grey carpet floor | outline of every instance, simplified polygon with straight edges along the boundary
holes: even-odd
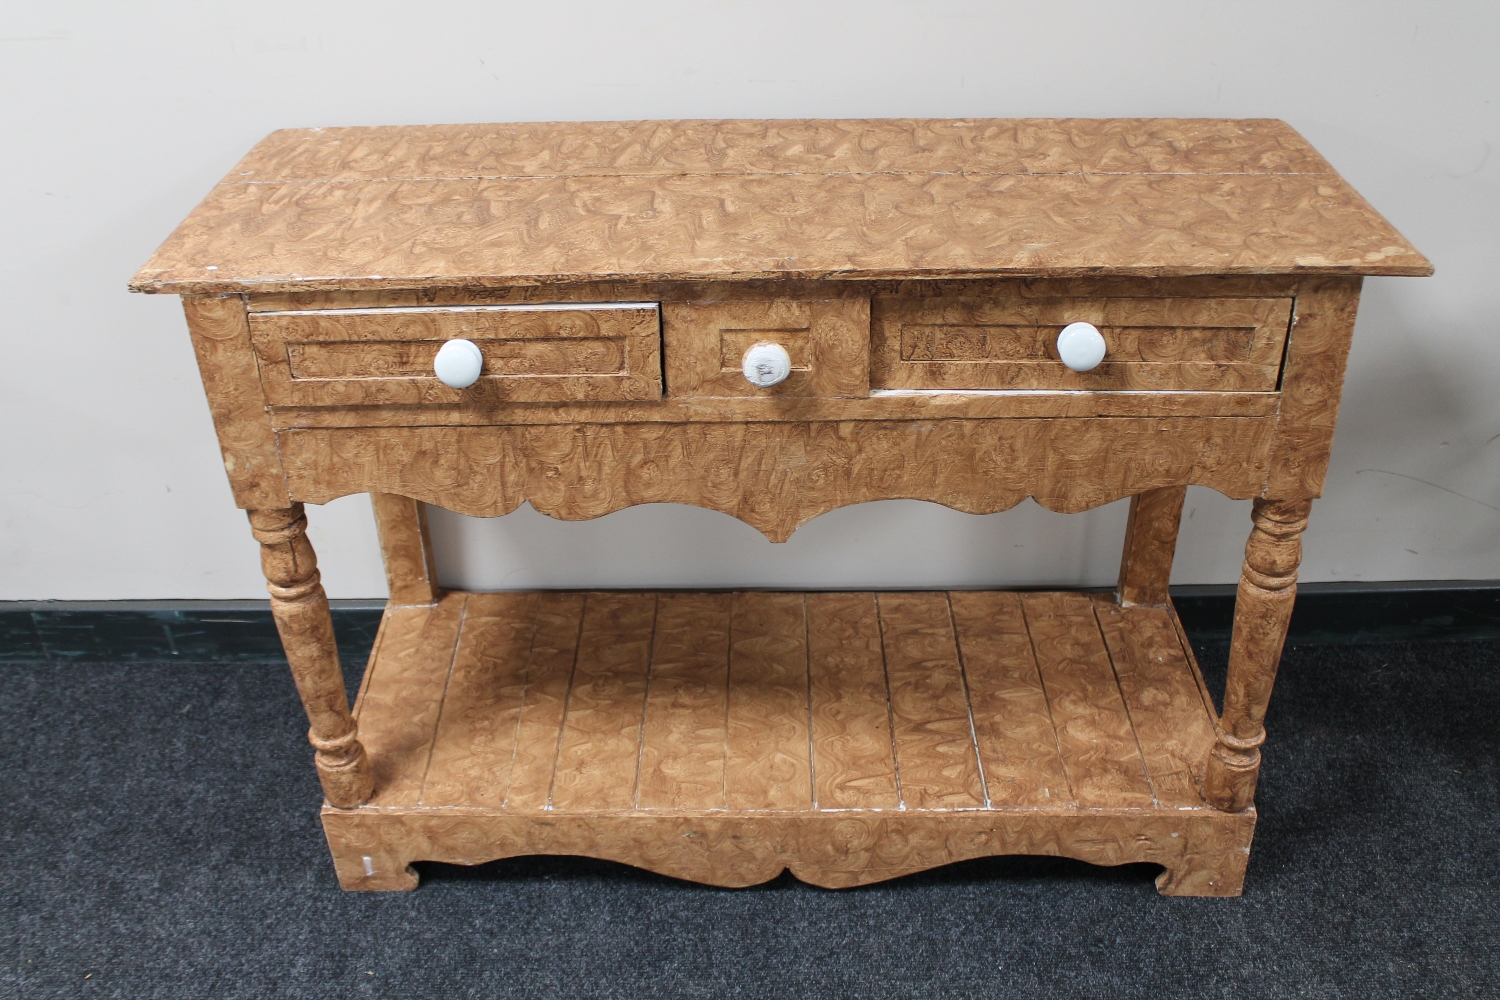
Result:
[[[0,997],[236,998],[1053,997],[1061,998],[1496,997],[1500,963],[1499,642],[1290,648],[1279,679],[1259,800],[1262,814],[1243,899],[1161,899],[1153,888],[1153,865],[1105,869],[1057,859],[1003,858],[972,862],[863,889],[827,892],[783,878],[752,890],[715,890],[585,859],[518,859],[470,869],[425,864],[421,889],[409,894],[345,894],[338,890],[315,817],[319,796],[294,690],[281,664],[157,663],[0,666],[0,892]],[[1223,649],[1203,650],[1206,673],[1222,671]]]

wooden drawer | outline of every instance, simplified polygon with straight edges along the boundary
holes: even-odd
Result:
[[[307,406],[657,399],[661,396],[660,313],[656,303],[569,304],[347,309],[258,312],[250,314],[251,333],[267,401],[272,405]],[[458,337],[474,341],[485,358],[479,381],[466,389],[453,389],[439,381],[433,373],[433,359],[444,342]]]
[[[928,390],[1067,389],[1274,391],[1277,387],[1292,311],[1292,298],[876,298],[873,303],[871,388]],[[1073,372],[1059,360],[1055,342],[1064,325],[1081,321],[1096,325],[1108,345],[1104,361],[1089,372]]]
[[[869,394],[869,302],[865,298],[810,301],[669,302],[663,305],[663,336],[666,351],[667,393],[671,396],[811,396],[856,397]],[[791,374],[784,382],[768,388],[755,387],[745,379],[740,366],[745,351],[757,341],[776,342],[786,348],[793,364]]]

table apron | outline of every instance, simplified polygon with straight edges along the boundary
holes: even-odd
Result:
[[[397,494],[475,516],[501,516],[527,501],[544,514],[566,520],[591,519],[639,503],[682,503],[728,512],[779,542],[816,515],[847,505],[879,499],[921,499],[975,514],[1006,510],[1029,496],[1051,511],[1077,512],[1166,485],[1205,485],[1237,500],[1260,496],[1265,488],[1276,421],[1268,417],[1119,418],[806,422],[802,423],[663,423],[405,427],[303,428],[277,433],[292,499],[317,503],[360,492]]]

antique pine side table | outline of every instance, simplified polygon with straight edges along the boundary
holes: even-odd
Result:
[[[276,622],[310,722],[328,842],[345,889],[412,889],[416,859],[471,864],[521,854],[585,854],[725,887],[764,882],[786,869],[817,886],[855,886],[975,856],[1022,853],[1161,865],[1163,894],[1239,894],[1252,836],[1263,721],[1292,605],[1302,531],[1324,481],[1362,275],[1429,275],[1431,266],[1290,127],[1270,120],[875,120],[588,123],[283,130],[254,147],[133,278],[135,291],[180,293],[234,495],[259,542]],[[975,513],[1006,510],[1029,496],[1052,511],[1080,511],[1132,497],[1115,593],[450,592],[438,587],[423,504],[494,517],[528,502],[552,517],[583,520],[641,503],[688,503],[727,512],[779,542],[820,512],[878,498],[916,498]],[[1254,501],[1221,711],[1205,687],[1166,590],[1186,485]],[[359,491],[373,496],[391,599],[351,713],[302,507]]]

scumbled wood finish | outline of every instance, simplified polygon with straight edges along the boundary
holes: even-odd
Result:
[[[250,313],[249,324],[268,404],[279,406],[337,406],[383,404],[468,404],[578,400],[647,400],[661,396],[660,323],[656,304],[609,303],[547,306],[505,305],[366,310],[356,309]],[[452,389],[433,374],[433,360],[444,341],[457,338],[469,339],[482,349],[484,363],[479,380],[467,389]]]
[[[219,440],[224,465],[236,502],[243,508],[286,508],[290,503],[276,438],[250,341],[250,334],[243,296],[184,297],[183,305],[209,405]]]
[[[753,885],[787,869],[821,886],[857,885],[987,853],[1061,854],[1103,864],[1158,862],[1163,893],[1237,894],[1250,845],[1263,722],[1292,606],[1302,529],[1325,478],[1363,275],[1431,274],[1431,266],[1285,123],[1261,120],[886,120],[579,123],[286,130],[266,138],[208,195],[131,282],[136,291],[181,293],[235,501],[250,512],[328,799],[323,822],[345,887],[412,888],[414,859],[472,863],[529,852],[594,855],[719,885]],[[980,514],[1030,499],[1066,513],[1132,497],[1117,594],[443,594],[437,584],[423,504],[494,517],[527,502],[553,518],[593,518],[638,503],[686,503],[726,512],[780,542],[817,514],[864,501],[910,497]],[[1166,590],[1187,485],[1254,502],[1221,720],[1199,676]],[[392,596],[352,723],[301,504],[371,492]],[[475,340],[486,360],[478,383],[457,391],[433,378],[431,359],[453,337]],[[1109,349],[1098,369],[1073,373],[1054,356],[1057,332],[1076,320],[1096,324]],[[747,384],[738,360],[759,339],[787,348],[792,376],[769,390]]]
[[[931,298],[874,300],[872,386],[887,389],[1098,389],[1237,391],[1267,392],[1276,389],[1291,315],[1292,299],[1170,298]],[[1097,326],[1107,345],[1106,360],[1088,372],[1072,372],[1057,358],[1056,336],[1071,322],[1087,322]]]
[[[417,884],[410,862],[429,859],[468,864],[521,854],[579,854],[617,860],[674,876],[728,886],[756,884],[789,869],[806,882],[832,887],[864,884],[967,858],[1006,853],[1058,854],[1107,865],[1144,860],[1162,865],[1161,892],[1179,895],[1238,895],[1255,818],[1253,810],[1229,814],[1210,807],[1198,791],[1215,724],[1169,608],[1120,608],[1108,597],[1069,593],[740,593],[447,594],[438,606],[389,608],[357,710],[360,735],[376,755],[382,779],[375,795],[357,810],[324,809],[324,821],[342,885],[355,889],[410,889]]]
[[[1260,747],[1266,738],[1263,723],[1292,611],[1302,551],[1300,538],[1307,524],[1312,502],[1308,500],[1282,501],[1256,500],[1253,511],[1253,530],[1248,542],[1237,597],[1221,724],[1207,770],[1205,793],[1214,804],[1230,812],[1251,806],[1260,765]]]
[[[585,399],[560,391],[550,403],[525,404],[478,385],[466,391],[437,387],[459,401],[330,405],[260,403],[254,418],[237,398],[220,400],[221,410],[237,405],[247,433],[263,433],[267,412],[275,437],[242,459],[276,461],[289,499],[321,503],[354,491],[405,495],[469,514],[500,515],[527,501],[561,518],[593,517],[638,502],[686,502],[731,512],[779,541],[813,516],[850,503],[894,497],[924,499],[972,512],[1003,510],[1029,496],[1053,510],[1075,511],[1171,484],[1204,485],[1239,499],[1265,495],[1277,447],[1297,466],[1301,489],[1320,491],[1339,391],[1328,380],[1341,376],[1354,316],[1346,301],[1353,279],[1319,279],[1313,284],[1309,347],[1295,333],[1282,379],[1299,393],[1288,405],[1312,424],[1290,427],[1278,392],[1213,390],[992,392],[868,388],[870,302],[971,302],[984,291],[1013,311],[1030,299],[1046,310],[1058,301],[1140,302],[1160,314],[1163,291],[1192,300],[1200,318],[1270,311],[1278,330],[1288,302],[1303,302],[1298,280],[1161,280],[1133,298],[1128,287],[1097,280],[950,283],[937,291],[912,283],[884,283],[893,296],[817,298],[818,284],[804,284],[776,300],[776,283],[744,289],[684,287],[589,287],[578,296],[657,294],[661,301],[668,397],[638,400]],[[756,390],[725,366],[739,338],[783,334],[796,351],[804,322],[809,363],[819,363],[770,390]],[[359,293],[294,301],[282,296],[268,313],[246,303],[250,324],[297,320],[303,312],[322,324],[411,305],[376,305]],[[286,362],[277,368],[262,337],[263,398],[284,399]],[[420,380],[404,377],[348,379],[372,400]],[[465,315],[459,296],[443,296],[437,316]],[[528,376],[523,397],[550,394],[546,377]],[[654,340],[641,335],[637,356],[661,364]],[[793,511],[780,492],[785,484],[805,484]],[[475,476],[504,468],[506,477],[492,485]],[[243,461],[226,444],[226,465]]]
[[[643,122],[286,130],[269,136],[233,169],[135,277],[134,288],[154,292],[202,293],[393,287],[420,288],[598,281],[1097,274],[1426,274],[1431,268],[1290,126],[1269,120],[976,120]]]
[[[372,771],[350,713],[327,600],[320,581],[315,554],[306,535],[306,520],[301,503],[288,508],[248,512],[253,534],[261,547],[261,561],[271,599],[271,611],[310,724],[309,740],[315,748],[315,763],[328,802],[339,807],[354,807],[372,794]]]
[[[743,396],[776,398],[789,396],[858,397],[869,395],[869,306],[867,300],[844,298],[821,301],[791,300],[675,303],[665,306],[663,321],[669,391],[672,396]],[[791,359],[791,374],[784,382],[768,388],[753,386],[742,375],[742,358],[748,348],[760,341],[774,342],[786,348]]]
[[[394,494],[370,493],[388,585],[390,602],[394,605],[428,605],[436,603],[440,592],[425,505],[418,501]]]
[[[294,497],[319,504],[355,492],[393,492],[475,516],[499,516],[528,501],[540,512],[565,520],[587,519],[642,503],[684,503],[724,511],[781,542],[814,516],[850,504],[895,497],[928,500],[974,514],[1007,510],[1029,496],[1051,511],[1077,512],[1144,491],[1186,482],[1210,486],[1231,497],[1250,498],[1261,492],[1275,424],[1268,418],[946,420],[917,422],[576,425],[300,429],[280,435]]]
[[[1314,498],[1322,496],[1362,281],[1361,277],[1308,279],[1298,293],[1295,335],[1290,339],[1282,389],[1277,438],[1265,495],[1269,498]]]
[[[1119,603],[1126,605],[1139,604],[1161,606],[1169,604],[1169,582],[1187,487],[1169,487],[1140,493],[1132,497],[1129,509],[1117,593]]]

